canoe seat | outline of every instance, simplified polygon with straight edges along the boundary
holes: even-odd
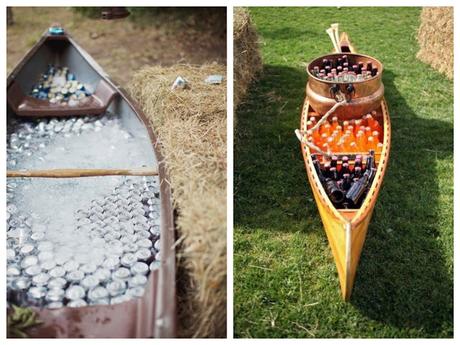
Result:
[[[72,107],[60,104],[53,104],[48,101],[35,98],[24,94],[21,88],[17,82],[13,81],[11,85],[8,89],[7,96],[8,104],[18,116],[31,117],[43,117],[52,116],[59,117],[83,115],[99,115],[105,112],[113,99],[117,92],[113,87],[104,80],[100,80],[98,85],[94,94],[88,97],[88,101],[84,103]]]

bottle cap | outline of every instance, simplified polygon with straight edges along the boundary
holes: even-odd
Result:
[[[35,285],[40,286],[45,285],[48,281],[50,279],[50,275],[46,273],[42,272],[32,277],[32,281]]]
[[[62,277],[65,276],[66,272],[66,270],[61,266],[56,266],[49,271],[49,275],[54,278]]]
[[[148,273],[149,269],[148,265],[142,262],[137,262],[132,266],[131,271],[133,274],[134,275],[142,274],[145,275]]]
[[[79,300],[85,297],[85,290],[82,286],[78,285],[72,285],[74,286],[70,286],[65,292],[65,295],[68,299],[73,300]]]
[[[94,275],[89,275],[85,277],[84,277],[81,282],[81,286],[86,290],[91,289],[95,287],[99,284],[99,279]]]
[[[60,277],[56,278],[53,278],[49,280],[47,285],[50,289],[53,288],[63,288],[67,283],[67,282],[64,278]]]
[[[98,286],[88,292],[88,298],[93,301],[97,300],[101,300],[107,298],[108,298],[109,294],[108,290],[105,288],[101,286]]]

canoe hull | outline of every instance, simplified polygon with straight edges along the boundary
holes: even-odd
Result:
[[[378,162],[377,172],[370,190],[359,210],[337,210],[330,201],[323,188],[315,171],[311,157],[311,152],[308,146],[301,144],[301,148],[308,177],[313,193],[336,265],[338,273],[342,298],[346,301],[350,299],[362,250],[380,188],[382,184],[388,161],[390,148],[391,136],[391,131],[389,115],[385,101],[382,101],[380,107],[383,118],[384,130],[384,147],[381,154],[376,157]],[[305,130],[309,112],[312,111],[307,98],[303,108],[301,119],[301,129]]]
[[[44,309],[36,309],[39,319],[45,322],[39,327],[33,328],[29,333],[30,337],[95,338],[159,337],[171,338],[176,336],[176,326],[175,247],[175,232],[170,183],[160,145],[147,117],[125,90],[112,81],[99,65],[68,34],[61,38],[66,42],[65,48],[67,53],[57,52],[60,57],[59,64],[67,64],[74,71],[95,81],[99,81],[114,91],[110,98],[108,110],[122,114],[122,122],[129,128],[141,126],[148,134],[146,144],[151,144],[155,160],[158,164],[158,172],[160,184],[160,225],[161,267],[150,273],[145,293],[141,298],[114,305],[101,305],[76,308]],[[7,78],[8,93],[14,83],[20,83],[24,92],[30,88],[26,76],[38,76],[47,64],[46,58],[50,58],[52,62],[56,62],[52,55],[52,47],[46,46],[49,42],[49,35],[45,34],[38,42],[22,59]],[[18,116],[9,104],[8,116]],[[54,114],[58,116],[67,116],[72,114]]]

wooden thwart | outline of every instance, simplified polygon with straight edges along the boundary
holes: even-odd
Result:
[[[105,176],[118,176],[122,175],[133,176],[158,176],[158,169],[155,167],[150,167],[148,168],[122,169],[60,169],[38,170],[29,170],[7,171],[7,177],[31,177],[54,178],[65,178],[82,177]]]

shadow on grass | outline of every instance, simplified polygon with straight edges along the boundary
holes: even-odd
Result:
[[[452,159],[453,129],[451,124],[438,120],[418,117],[407,104],[393,83],[394,75],[387,69],[384,79],[392,124],[392,146],[389,166],[363,251],[351,303],[366,317],[407,330],[407,337],[411,334],[410,329],[421,330],[428,336],[452,336],[453,322],[453,290],[452,275],[448,271],[443,252],[437,241],[443,221],[438,217],[440,195],[436,170],[437,161]],[[262,228],[284,231],[297,231],[300,223],[302,231],[318,231],[320,220],[306,176],[298,142],[293,132],[299,125],[301,105],[304,97],[306,75],[301,69],[265,65],[264,75],[253,88],[245,104],[239,108],[235,142],[235,225],[243,229]]]
[[[362,256],[352,297],[352,303],[365,314],[373,319],[401,327],[422,328],[430,334],[437,335],[441,330],[452,329],[453,319],[453,288],[452,275],[448,272],[443,251],[437,240],[441,232],[443,220],[439,218],[439,203],[440,195],[436,170],[437,160],[450,160],[453,155],[453,128],[451,124],[442,121],[418,117],[407,104],[402,96],[394,85],[394,74],[390,71],[385,71],[385,93],[392,119],[392,145],[389,165],[382,190],[368,234]],[[452,336],[452,333],[443,334],[441,336]]]

